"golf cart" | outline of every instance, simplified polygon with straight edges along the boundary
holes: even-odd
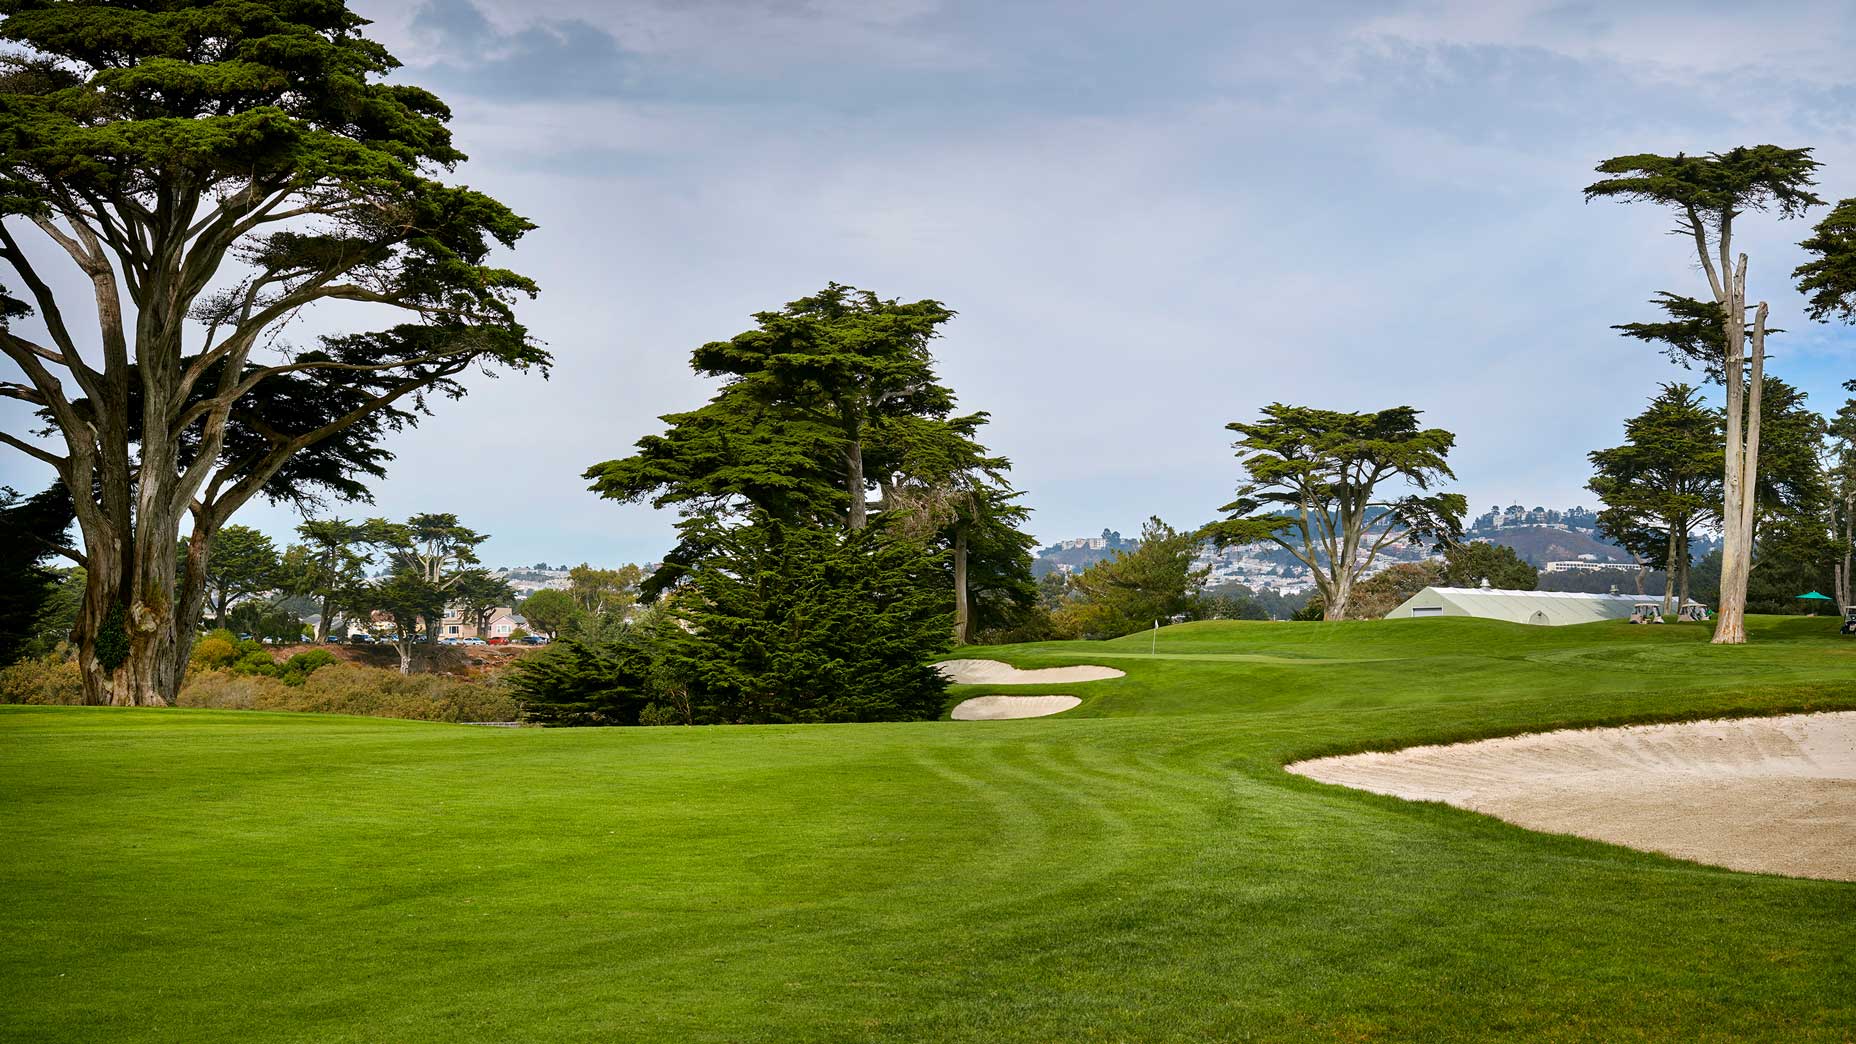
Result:
[[[1659,603],[1646,602],[1634,604],[1629,623],[1636,624],[1661,624],[1665,622]]]
[[[1708,619],[1708,610],[1704,605],[1694,602],[1689,602],[1682,606],[1678,614],[1678,620],[1684,620],[1705,623]]]
[[[1840,628],[1840,633],[1844,635],[1856,634],[1856,605],[1843,606],[1843,622]]]

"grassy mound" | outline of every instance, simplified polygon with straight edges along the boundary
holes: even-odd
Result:
[[[1574,725],[1856,705],[1856,642],[1836,637],[1834,620],[1756,620],[1752,647],[1717,650],[1698,626],[1533,629],[1466,619],[1340,624],[1194,624],[1119,640],[962,651],[1027,667],[1098,663],[1126,670],[1126,678],[1060,686],[1085,702],[1057,718],[989,723],[500,731],[382,720],[240,712],[0,708],[0,873],[8,883],[0,958],[0,1038],[82,1040],[822,1040],[1845,1039],[1856,1021],[1853,885],[1731,873],[1601,844],[1532,833],[1472,814],[1322,786],[1281,771],[1296,757]],[[988,689],[955,686],[949,705]]]

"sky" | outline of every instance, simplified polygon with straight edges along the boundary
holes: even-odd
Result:
[[[469,395],[387,444],[397,457],[373,504],[337,508],[345,516],[450,511],[492,537],[482,553],[491,564],[651,561],[671,545],[672,514],[599,500],[580,476],[714,391],[687,368],[691,349],[749,328],[751,316],[839,281],[905,300],[937,298],[958,312],[934,351],[963,408],[992,414],[983,440],[1011,459],[1040,541],[1137,528],[1151,514],[1183,528],[1211,520],[1238,484],[1227,424],[1276,401],[1358,411],[1410,404],[1458,436],[1451,462],[1471,504],[1588,505],[1586,452],[1620,442],[1622,425],[1665,380],[1700,380],[1609,326],[1656,317],[1646,302],[1659,289],[1702,295],[1703,279],[1663,212],[1581,197],[1595,164],[1613,154],[1701,152],[1758,143],[1814,147],[1826,200],[1856,193],[1856,4],[1443,2],[1305,3],[867,0],[360,0],[371,30],[405,65],[396,78],[433,89],[453,107],[462,181],[491,193],[539,225],[506,260],[543,288],[521,315],[555,355],[552,377],[472,378]],[[1856,371],[1856,329],[1810,323],[1788,278],[1817,210],[1803,222],[1753,217],[1741,229],[1754,294],[1773,304],[1772,370],[1833,412]],[[48,476],[20,454],[0,450],[0,483],[36,489]],[[237,519],[284,538],[296,519],[258,503]]]

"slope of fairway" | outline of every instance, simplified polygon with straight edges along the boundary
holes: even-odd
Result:
[[[516,730],[251,713],[0,708],[0,1038],[115,1041],[1470,1040],[1846,1040],[1856,1028],[1855,885],[1734,873],[1305,780],[1281,770],[1296,758],[1581,725],[1856,706],[1856,648],[1825,619],[1756,620],[1753,646],[1717,650],[1697,627],[1530,629],[1468,620],[1351,624],[1195,624],[1115,641],[962,651],[1027,667],[1105,663],[1127,676],[1060,687],[1083,704],[1050,719],[898,725],[597,730]],[[951,705],[987,687],[954,686]]]

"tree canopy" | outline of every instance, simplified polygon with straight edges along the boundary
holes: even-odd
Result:
[[[362,32],[367,22],[340,2],[46,3],[5,0],[0,36],[12,46],[0,62],[0,254],[12,271],[0,298],[0,348],[25,378],[0,390],[43,411],[60,441],[55,449],[5,431],[0,441],[54,468],[74,497],[89,587],[77,635],[90,700],[164,704],[175,696],[203,599],[210,542],[236,510],[296,466],[299,478],[352,497],[384,458],[371,440],[443,398],[463,394],[458,378],[473,367],[545,368],[548,355],[532,341],[513,310],[536,286],[493,259],[533,227],[491,196],[442,180],[464,157],[451,141],[448,110],[430,91],[384,79],[399,63]],[[287,318],[322,301],[349,301],[364,328],[299,347],[276,335]],[[20,237],[30,233],[71,264],[90,292],[83,310],[53,290],[63,282]],[[177,580],[173,552],[183,516],[191,520],[190,551]],[[345,452],[304,458],[302,452],[347,434]],[[71,325],[84,310],[98,317],[89,336]]]
[[[1395,541],[1427,542],[1438,548],[1460,541],[1467,502],[1461,495],[1431,491],[1440,480],[1455,478],[1446,461],[1456,437],[1444,429],[1418,427],[1419,411],[1406,405],[1372,413],[1349,413],[1273,403],[1256,422],[1233,422],[1226,427],[1244,436],[1235,444],[1247,481],[1237,490],[1237,499],[1220,509],[1229,515],[1203,530],[1221,546],[1274,542],[1312,570],[1328,619],[1345,619],[1352,586],[1373,565],[1382,550]],[[1397,485],[1398,495],[1384,488]]]
[[[1661,562],[1671,582],[1665,596],[1666,611],[1669,593],[1687,602],[1692,534],[1720,517],[1723,440],[1721,414],[1705,404],[1696,388],[1682,384],[1666,384],[1644,412],[1625,422],[1625,444],[1588,454],[1596,473],[1587,485],[1605,505],[1598,518],[1599,529],[1641,561]]]
[[[1605,177],[1583,189],[1586,200],[1606,198],[1664,206],[1676,217],[1675,233],[1689,241],[1710,293],[1709,301],[1663,291],[1656,300],[1670,317],[1665,322],[1625,324],[1617,328],[1629,336],[1663,345],[1670,356],[1686,365],[1697,361],[1726,388],[1721,523],[1723,542],[1721,585],[1713,641],[1718,644],[1743,644],[1747,583],[1752,560],[1762,433],[1765,351],[1770,306],[1748,296],[1748,256],[1734,251],[1736,223],[1743,214],[1770,211],[1782,219],[1798,217],[1823,201],[1812,192],[1819,165],[1809,149],[1759,145],[1700,155],[1629,154],[1604,161],[1595,168]]]

